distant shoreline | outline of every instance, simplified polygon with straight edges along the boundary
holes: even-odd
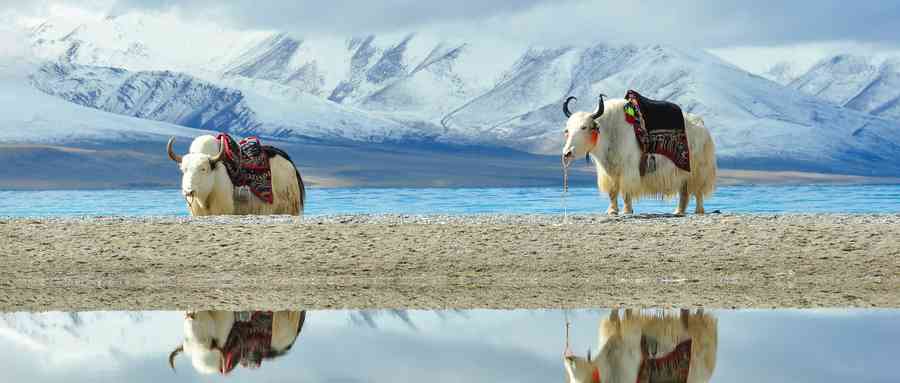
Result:
[[[193,219],[186,217],[55,219],[0,219],[0,237],[10,239],[0,250],[0,311],[232,309],[304,307],[312,309],[351,308],[501,308],[697,307],[723,308],[820,307],[900,307],[900,215],[852,215],[830,214],[790,215],[749,214],[745,215],[715,214],[704,216],[643,215],[613,218],[593,215],[559,216],[507,215],[451,216],[395,216],[259,217]]]
[[[537,155],[503,149],[469,148],[440,148],[409,146],[374,147],[359,145],[280,143],[296,163],[307,185],[312,188],[448,188],[562,187],[562,173],[559,157]],[[156,140],[132,142],[126,145],[118,143],[72,144],[68,146],[28,144],[0,144],[0,162],[8,165],[0,168],[0,190],[61,190],[179,188],[181,176],[177,168],[165,154],[165,139]],[[822,168],[807,164],[776,164],[765,162],[736,163],[732,161],[722,161],[719,185],[754,184],[777,185],[827,184],[900,184],[900,177],[880,177],[859,176],[856,168]],[[569,181],[572,186],[593,186],[597,184],[593,167],[582,162],[572,167]],[[182,142],[176,150],[186,151],[187,142]],[[761,170],[788,168],[803,171]]]

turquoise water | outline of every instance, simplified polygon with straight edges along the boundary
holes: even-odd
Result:
[[[496,213],[563,214],[563,200],[560,188],[432,188],[376,189],[345,188],[341,189],[309,189],[306,215],[357,214],[479,214]],[[859,186],[810,185],[806,186],[738,186],[720,187],[712,198],[707,201],[707,212],[718,210],[724,213],[900,213],[900,185],[869,185]],[[187,215],[184,202],[177,189],[151,189],[147,190],[65,190],[43,191],[0,191],[0,216],[98,216],[121,215],[130,216]],[[608,205],[607,197],[599,195],[596,188],[571,188],[564,201],[568,212],[577,214],[604,213]],[[675,201],[643,200],[634,205],[637,213],[667,213],[674,210]]]

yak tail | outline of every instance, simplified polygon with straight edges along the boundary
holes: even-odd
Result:
[[[716,187],[717,171],[717,162],[715,152],[715,145],[709,131],[705,126],[704,120],[698,116],[692,116],[691,121],[694,129],[694,133],[700,136],[696,142],[702,145],[702,149],[697,153],[692,153],[692,174],[689,181],[689,189],[691,193],[707,197],[713,193]]]
[[[306,193],[305,186],[298,168],[296,166],[288,154],[284,151],[278,148],[269,145],[265,145],[264,149],[270,157],[276,155],[283,157],[286,160],[294,167],[297,179],[299,189],[300,193],[299,200],[299,212],[302,214],[305,205],[306,197]]]
[[[305,186],[303,180],[299,171],[295,165],[295,170],[299,188],[300,192],[300,212],[302,213],[303,209],[305,205],[306,197],[306,193]]]

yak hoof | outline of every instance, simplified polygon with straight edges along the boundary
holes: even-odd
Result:
[[[705,209],[699,208],[695,210],[695,214],[700,215],[704,215],[705,213]]]
[[[683,216],[685,215],[685,211],[681,210],[676,210],[673,214],[677,216]]]
[[[612,216],[616,216],[619,214],[618,210],[610,208],[610,209],[607,210],[607,215]]]
[[[625,209],[624,212],[625,215],[632,215],[634,214],[633,209]]]

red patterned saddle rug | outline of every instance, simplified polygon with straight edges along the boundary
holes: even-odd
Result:
[[[272,335],[273,313],[268,311],[255,311],[250,314],[246,321],[236,321],[229,334],[223,351],[225,359],[222,373],[229,373],[238,365],[251,368],[258,368],[264,359],[268,359],[273,352],[271,348]]]
[[[678,344],[672,351],[665,355],[658,356],[651,354],[650,346],[647,337],[642,335],[641,342],[642,360],[639,368],[638,377],[635,383],[648,383],[652,382],[665,383],[686,383],[690,370],[690,365],[692,354],[692,340],[688,339]]]
[[[247,137],[236,143],[232,137],[221,132],[217,138],[225,148],[225,159],[223,160],[230,178],[235,187],[247,186],[260,199],[270,204],[273,202],[272,181],[268,150],[261,143],[257,137]]]
[[[684,116],[679,106],[670,102],[654,100],[644,97],[634,90],[629,90],[624,97],[627,101],[624,109],[626,121],[632,125],[642,153],[640,165],[640,176],[656,171],[656,158],[650,154],[662,155],[670,159],[680,169],[690,172],[690,152],[685,127]]]

